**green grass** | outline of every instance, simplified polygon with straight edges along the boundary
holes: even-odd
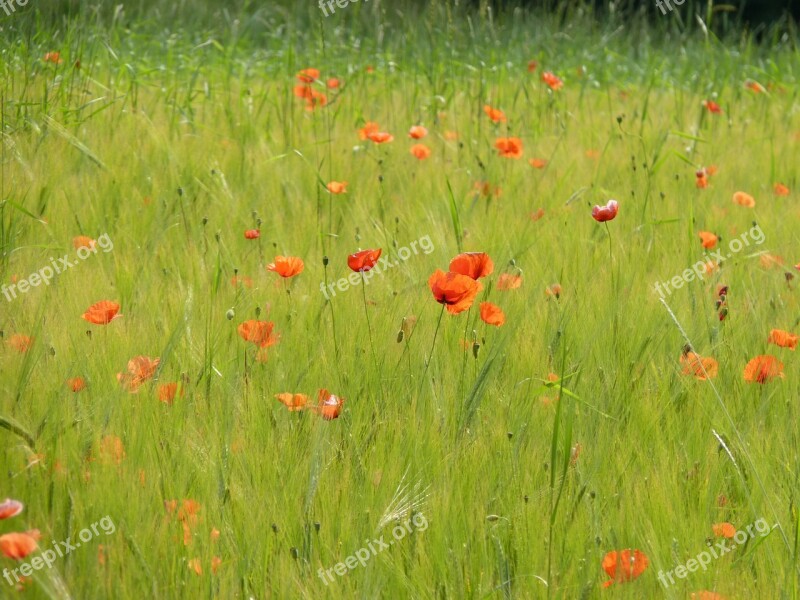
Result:
[[[672,22],[617,30],[618,22],[476,14],[434,7],[400,20],[396,8],[358,4],[331,18],[263,9],[218,22],[159,22],[157,15],[93,19],[89,12],[56,23],[33,11],[5,20],[0,73],[3,142],[0,187],[0,279],[7,285],[74,251],[72,237],[108,235],[114,245],[9,302],[0,295],[0,423],[2,495],[25,503],[24,513],[0,524],[0,533],[39,528],[44,549],[109,515],[117,525],[38,574],[26,597],[83,598],[343,598],[686,598],[704,588],[732,598],[798,598],[798,364],[793,352],[766,344],[771,328],[798,330],[797,280],[786,280],[797,260],[800,124],[797,45],[793,34],[756,45],[747,35],[719,37]],[[426,283],[460,251],[486,251],[496,263],[471,312],[442,314]],[[761,518],[779,527],[665,590],[656,577],[704,551],[713,523],[727,521],[742,529]],[[757,222],[766,240],[735,255],[704,281],[692,281],[661,302],[652,285],[680,274],[703,257],[698,230],[718,232],[724,248]],[[399,495],[428,525],[326,586],[317,575],[392,529],[378,524]],[[326,301],[319,284],[348,276],[347,255],[378,246],[398,266]],[[344,83],[326,107],[308,113],[292,94],[296,72],[310,66]],[[326,422],[310,411],[290,412],[272,396],[283,391],[315,395],[322,387],[346,399],[340,419]],[[651,563],[640,579],[604,590],[603,555],[628,548],[642,549]],[[263,364],[236,330],[248,318],[273,321],[280,338]],[[710,384],[684,375],[679,360],[685,340],[669,309],[699,354],[717,359],[720,373]],[[115,378],[136,354],[161,358],[155,378],[130,395]],[[785,364],[785,378],[762,386],[743,381],[744,365],[758,354],[774,354]],[[164,502],[195,499],[201,506],[190,544]],[[106,326],[89,325],[79,317],[101,299],[118,301],[125,315]],[[306,269],[287,283],[264,268],[277,255],[300,256]],[[418,122],[429,128],[430,159],[419,161],[409,154],[408,128]],[[483,324],[476,309],[481,300],[501,305],[508,319],[500,329]],[[523,139],[524,160],[501,159],[493,140],[506,135]],[[376,121],[396,139],[380,147],[357,137],[365,121]],[[620,215],[606,227],[591,219],[591,207],[618,198]],[[185,381],[185,396],[168,405],[157,400],[159,383]],[[401,260],[398,251],[427,235],[434,249]],[[718,321],[716,285],[730,285],[727,320]],[[118,436],[125,449],[119,462],[101,450],[105,436]],[[565,88],[553,94],[539,79],[544,69],[563,77]],[[30,351],[18,354],[7,341],[16,333],[36,338]],[[496,127],[481,110],[485,103],[505,110],[509,121]],[[714,164],[708,190],[695,187],[695,169]],[[522,275],[520,289],[498,290],[500,274]],[[330,180],[348,181],[347,195],[331,196],[323,186]],[[739,189],[756,197],[752,210],[730,200]],[[700,103],[715,94],[725,113],[712,116]],[[497,198],[474,192],[479,180],[502,188]],[[783,269],[762,266],[764,252],[783,257]],[[64,382],[78,375],[89,385],[77,395]],[[744,88],[748,78],[770,87],[763,95]],[[235,274],[252,278],[253,288],[230,285]],[[42,62],[47,51],[60,51],[62,65]],[[773,194],[776,181],[792,189],[788,198]],[[550,161],[542,171],[527,165],[534,156]],[[544,293],[555,282],[563,288],[559,299]],[[243,238],[249,228],[261,228],[260,240]],[[17,597],[2,579],[0,597]],[[201,577],[188,567],[199,558]]]

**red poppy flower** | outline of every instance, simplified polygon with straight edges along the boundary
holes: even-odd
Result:
[[[773,356],[769,355],[759,355],[748,362],[744,370],[744,379],[749,382],[763,384],[773,379],[780,377],[784,377],[783,370],[783,363]]]
[[[410,128],[409,133],[409,137],[413,139],[421,139],[427,136],[428,130],[423,126],[419,125],[415,125]]]
[[[477,281],[465,275],[451,272],[445,273],[437,269],[429,279],[429,286],[437,302],[446,306],[447,311],[451,314],[457,314],[470,308],[478,292],[482,289],[482,285]]]
[[[731,539],[736,535],[736,529],[731,523],[725,522],[721,522],[712,525],[712,529],[713,533],[716,537],[721,537]]]
[[[619,205],[617,201],[612,199],[608,201],[606,205],[604,206],[595,205],[592,210],[592,217],[599,222],[604,222],[612,220],[617,216],[619,209]]]
[[[739,191],[737,191],[733,196],[733,202],[741,206],[749,208],[753,208],[755,205],[755,201],[752,195]]]
[[[452,259],[449,265],[449,271],[455,273],[467,276],[476,280],[490,275],[494,269],[494,264],[490,257],[485,252],[468,252],[459,254]]]
[[[527,68],[528,72],[534,72],[538,66],[538,62],[535,60],[530,60],[528,63]]]
[[[709,112],[713,114],[720,114],[723,112],[719,104],[712,100],[704,100],[702,104],[706,107]]]
[[[56,64],[60,64],[64,61],[60,58],[60,53],[52,51],[46,53],[43,58],[44,62],[50,62]]]
[[[32,337],[20,334],[14,334],[9,337],[7,343],[20,353],[24,353],[29,351],[32,347],[34,339]]]
[[[710,232],[704,231],[700,231],[699,236],[701,239],[701,244],[704,248],[709,249],[713,249],[716,245],[719,239],[716,235]]]
[[[37,546],[36,539],[27,533],[14,532],[0,536],[0,552],[7,557],[14,560],[21,560],[29,555],[36,550]]]
[[[19,501],[8,498],[0,504],[0,520],[8,519],[18,515],[23,511],[24,505]]]
[[[73,246],[76,250],[82,248],[92,248],[96,245],[96,241],[91,238],[87,236],[77,236],[72,239]]]
[[[502,138],[496,138],[495,145],[501,157],[507,158],[518,159],[523,156],[523,148],[522,141],[516,137]]]
[[[73,392],[77,393],[85,389],[86,385],[85,380],[81,377],[76,377],[67,380],[67,384],[68,388],[72,390]]]
[[[380,128],[379,124],[374,122],[366,122],[363,128],[359,129],[359,137],[362,141],[368,139],[370,134],[379,132]]]
[[[779,196],[788,196],[790,193],[790,189],[785,185],[781,183],[774,183],[774,193]]]
[[[260,236],[260,230],[256,229],[249,229],[244,232],[244,236],[245,238],[250,240],[254,239],[258,239]]]
[[[327,190],[332,194],[336,195],[343,194],[347,192],[347,188],[348,182],[330,181],[326,186]]]
[[[702,357],[698,354],[690,350],[688,350],[681,355],[680,362],[682,366],[682,373],[685,375],[693,375],[696,379],[703,380],[717,377],[718,371],[718,362],[714,359],[710,357]]]
[[[298,80],[304,83],[311,83],[319,79],[320,75],[320,70],[313,68],[308,68],[300,71],[296,76]]]
[[[480,305],[480,314],[481,318],[486,324],[501,327],[505,322],[505,315],[501,309],[496,305],[489,302],[482,302]]]
[[[301,258],[295,257],[276,256],[274,262],[267,265],[266,270],[278,273],[282,278],[291,278],[301,273],[304,269],[304,264]]]
[[[176,382],[169,382],[158,385],[158,397],[159,401],[169,404],[172,404],[179,388],[179,384]],[[181,397],[183,397],[185,392],[181,387],[180,392]]]
[[[516,289],[520,288],[522,284],[522,277],[518,275],[513,275],[506,273],[502,273],[498,278],[497,285],[497,289],[502,291]]]
[[[330,89],[338,89],[340,86],[340,80],[337,78],[329,78],[326,83],[327,88]]]
[[[321,389],[318,393],[318,399],[319,403],[315,410],[324,420],[333,420],[339,417],[344,403],[345,399],[332,394],[326,389]]]
[[[603,584],[603,587],[609,587],[615,583],[629,582],[637,578],[647,569],[649,562],[647,556],[638,549],[634,550],[627,549],[620,551],[612,551],[606,554],[602,562],[602,567],[611,579]]]
[[[702,591],[698,592],[693,592],[690,597],[691,600],[727,600],[725,597],[717,593],[708,591]]]
[[[299,393],[279,393],[274,396],[277,400],[286,406],[290,412],[301,411],[307,404],[309,399],[307,395]]]
[[[91,305],[81,317],[90,323],[100,325],[104,325],[123,315],[118,314],[120,307],[119,303],[105,300]]]
[[[552,90],[556,91],[563,87],[563,81],[550,71],[542,73],[542,81],[548,85]]]
[[[539,158],[532,158],[530,159],[529,160],[529,164],[534,168],[539,169],[543,169],[547,164],[547,160]]]
[[[350,269],[356,272],[366,272],[372,269],[377,263],[382,252],[382,248],[377,249],[368,249],[354,253],[348,256],[348,265]]]
[[[377,131],[375,132],[369,132],[367,135],[367,139],[377,144],[380,144],[392,142],[394,138],[390,133]]]
[[[410,153],[420,160],[426,159],[430,156],[431,152],[430,148],[423,144],[414,144],[410,149]]]
[[[240,324],[237,329],[239,334],[245,341],[250,342],[262,348],[264,348],[275,345],[279,339],[277,335],[273,335],[274,323],[265,321],[253,320],[249,320]]]
[[[494,108],[488,105],[486,105],[482,108],[487,115],[494,123],[505,122],[507,119],[505,114],[502,110]]]

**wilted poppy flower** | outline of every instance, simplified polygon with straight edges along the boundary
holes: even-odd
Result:
[[[172,404],[178,391],[179,385],[177,382],[169,382],[158,385],[158,397],[159,401],[169,404]],[[184,395],[184,391],[181,387],[180,394],[182,398]]]
[[[506,273],[502,273],[498,278],[497,285],[497,289],[503,291],[507,290],[518,289],[522,284],[522,277],[518,275],[513,275]]]
[[[346,193],[347,189],[348,182],[330,181],[326,186],[327,190],[331,193],[336,195]]]
[[[523,157],[523,148],[522,141],[516,137],[505,138],[501,137],[496,139],[495,145],[501,157],[517,159]]]
[[[738,191],[733,194],[733,202],[737,204],[745,207],[752,208],[755,206],[755,201],[753,197],[745,192]]]
[[[710,232],[704,231],[700,231],[699,234],[703,248],[709,249],[713,249],[716,245],[719,239],[716,235]]]
[[[548,85],[552,90],[556,91],[563,87],[563,81],[551,72],[547,71],[542,74],[542,81]]]
[[[377,249],[369,249],[354,253],[348,256],[348,265],[350,269],[356,272],[366,272],[372,269],[377,263],[382,251],[381,247]]]
[[[716,537],[721,537],[731,539],[736,535],[736,529],[731,523],[725,522],[721,522],[712,525],[712,529],[713,533]]]
[[[127,363],[127,369],[126,373],[117,373],[117,380],[132,393],[137,392],[140,385],[153,376],[160,362],[160,358],[157,357],[153,359],[146,356],[141,355],[133,358]]]
[[[279,393],[274,396],[277,400],[286,406],[290,412],[301,411],[307,404],[309,399],[307,395],[299,393]]]
[[[378,132],[371,132],[367,134],[367,139],[377,144],[380,144],[392,142],[394,138],[390,133],[384,132],[376,131]]]
[[[682,355],[680,359],[680,363],[682,367],[682,373],[685,375],[691,375],[700,380],[705,380],[709,378],[715,378],[718,373],[718,362],[714,359],[710,357],[702,357],[698,354],[690,350],[686,350]]]
[[[772,343],[778,346],[795,350],[798,343],[799,336],[784,330],[772,329],[768,338],[768,343]]]
[[[0,504],[0,520],[8,519],[18,515],[23,511],[24,505],[19,501],[8,498]]]
[[[592,210],[592,217],[599,222],[604,222],[612,220],[617,216],[619,209],[619,205],[617,201],[612,199],[608,201],[606,205],[604,206],[595,205]]]
[[[490,257],[485,252],[467,252],[456,255],[449,264],[449,271],[455,273],[467,276],[476,280],[490,275],[494,269],[494,264]]]
[[[743,376],[746,381],[753,383],[759,383],[763,384],[773,379],[780,377],[784,377],[783,370],[783,363],[773,356],[769,355],[759,355],[749,361],[745,367]]]
[[[245,238],[250,240],[254,239],[258,239],[260,236],[260,230],[256,229],[249,229],[244,232],[244,236]]]
[[[308,68],[300,71],[296,76],[298,80],[304,83],[311,83],[319,79],[320,75],[320,70],[313,68]]]
[[[774,183],[774,193],[779,196],[788,196],[790,193],[790,189],[785,185],[781,183]]]
[[[621,583],[631,581],[637,578],[647,569],[649,562],[647,556],[638,549],[634,550],[627,549],[620,551],[612,551],[606,554],[602,562],[602,567],[611,579],[603,584],[603,587],[609,587],[615,583]]]
[[[50,62],[56,64],[60,64],[64,61],[60,58],[60,52],[51,51],[46,53],[43,58],[43,62]]]
[[[300,274],[304,269],[304,264],[301,258],[295,257],[276,256],[274,262],[267,265],[266,270],[278,273],[281,277],[290,278]]]
[[[338,418],[341,412],[345,399],[332,394],[326,389],[321,389],[318,393],[318,399],[319,403],[315,410],[324,420],[332,420]]]
[[[712,100],[704,100],[702,103],[705,108],[712,114],[721,114],[722,110],[719,104]]]
[[[446,306],[447,311],[451,314],[458,314],[470,308],[477,294],[483,288],[480,283],[466,275],[452,272],[446,273],[438,269],[430,277],[428,283],[436,301]]]
[[[489,302],[482,302],[480,305],[480,317],[487,325],[502,326],[505,322],[505,315],[501,309],[496,305]]]
[[[104,325],[123,315],[118,314],[120,307],[118,303],[106,300],[95,303],[89,307],[81,317],[89,323],[100,325]]]
[[[486,104],[483,108],[484,111],[491,120],[495,123],[504,122],[507,120],[505,115],[503,111],[492,107]]]
[[[379,124],[374,122],[366,122],[363,128],[359,129],[359,138],[362,140],[367,140],[370,134],[379,132],[380,128]]]
[[[76,377],[67,380],[67,387],[73,392],[77,393],[85,389],[86,385],[85,380],[81,377]]]
[[[428,130],[423,126],[419,125],[415,125],[410,128],[409,133],[409,137],[415,139],[421,139],[428,135]]]
[[[77,236],[72,239],[73,246],[76,250],[82,248],[93,248],[96,244],[95,240],[87,236]]]
[[[539,158],[532,158],[530,159],[529,160],[529,164],[534,168],[539,169],[543,169],[547,164],[547,160]]]
[[[430,156],[431,152],[430,148],[423,144],[414,144],[410,149],[410,153],[420,160],[426,159]]]
[[[327,88],[330,89],[338,89],[340,86],[340,80],[337,78],[329,78],[326,83]]]
[[[36,539],[27,533],[14,532],[0,536],[0,552],[7,557],[14,560],[21,560],[29,555],[36,550],[37,546]]]
[[[14,334],[9,337],[7,342],[9,345],[20,353],[24,353],[29,351],[33,344],[34,339],[32,337],[20,334]]]

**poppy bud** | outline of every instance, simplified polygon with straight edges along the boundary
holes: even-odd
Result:
[[[274,533],[278,533],[279,531],[279,526],[278,528],[277,524],[273,523],[271,527]]]
[[[315,531],[319,532],[321,526],[320,522],[315,522],[314,525]]]
[[[298,558],[299,554],[298,549],[295,547],[291,547],[290,550],[290,552],[293,558],[296,559]]]
[[[479,350],[480,348],[480,344],[476,342],[473,345],[472,349],[474,358],[477,359]]]
[[[226,317],[229,321],[233,319],[235,315],[234,309],[232,308],[230,308],[226,313]]]
[[[526,493],[523,498],[525,503],[528,503],[529,499],[529,497]]]
[[[401,343],[403,341],[404,337],[404,331],[401,329],[400,329],[397,334],[397,340],[396,338],[397,343]]]
[[[208,217],[206,216],[204,216],[202,220],[202,225],[205,226],[208,222]]]
[[[260,316],[261,312],[261,308],[257,306],[255,309],[255,316],[258,317]]]
[[[183,196],[183,188],[181,187],[180,186],[177,190],[177,192],[179,196]]]
[[[92,331],[87,329],[86,334],[89,339],[91,339],[92,335]]]
[[[510,441],[513,437],[513,432],[507,432],[507,437]]]
[[[221,231],[218,230],[215,234],[215,239],[218,243],[220,241],[221,237]]]
[[[322,260],[323,266],[327,267],[329,263],[329,259],[327,256],[323,256]]]

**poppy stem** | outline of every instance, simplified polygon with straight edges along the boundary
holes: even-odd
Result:
[[[442,304],[442,308],[437,324],[433,338],[432,344],[428,359],[426,363],[421,382],[421,386],[423,384],[429,367],[432,361],[434,348],[438,333],[444,313],[446,305]]]
[[[360,271],[362,282],[362,295],[364,306],[365,314],[368,330],[370,345],[375,367],[378,373],[380,373],[378,366],[377,356],[375,350],[368,310],[366,295],[366,286],[367,284],[364,277],[364,272]]]

